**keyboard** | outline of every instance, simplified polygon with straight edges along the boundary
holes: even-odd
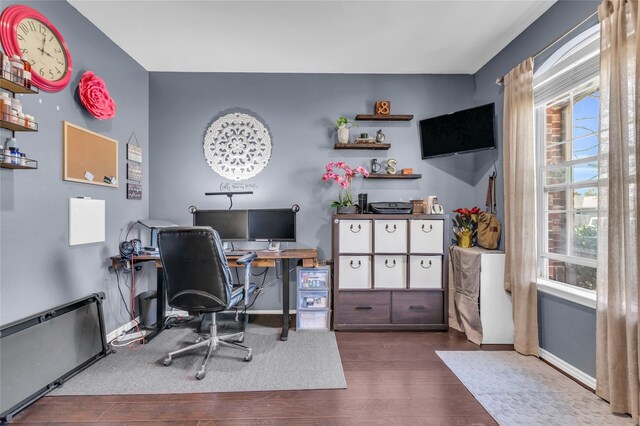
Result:
[[[243,256],[251,252],[247,250],[232,250],[224,253],[227,256]]]

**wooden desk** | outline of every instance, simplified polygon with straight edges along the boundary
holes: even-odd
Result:
[[[291,259],[301,259],[304,267],[310,267],[317,266],[318,262],[318,255],[316,249],[290,249],[277,252],[261,251],[256,251],[257,257],[252,263],[252,267],[273,267],[279,259],[283,262],[282,293],[282,311],[283,327],[281,332],[280,339],[284,341],[288,340],[288,335],[290,320],[289,316],[290,290],[290,285],[289,272]],[[156,329],[147,335],[144,340],[149,341],[163,329],[165,320],[165,291],[162,271],[157,271],[157,316]],[[162,269],[162,263],[159,256],[149,255],[133,256],[133,263],[152,262],[157,269]],[[122,256],[114,256],[109,259],[111,259],[113,268],[117,269],[121,267]],[[236,265],[235,260],[241,256],[227,256],[230,267],[244,267],[241,265]]]

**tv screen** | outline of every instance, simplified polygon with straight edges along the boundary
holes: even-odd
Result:
[[[422,159],[437,157],[461,153],[495,148],[495,136],[494,125],[495,105],[489,104],[420,121]]]
[[[197,210],[193,215],[193,222],[194,226],[209,226],[218,232],[221,240],[226,241],[247,241],[247,210]]]
[[[252,241],[296,241],[296,213],[290,208],[284,209],[267,209],[249,210],[248,217],[248,239]]]

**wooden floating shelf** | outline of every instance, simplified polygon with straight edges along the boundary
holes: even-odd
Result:
[[[35,94],[39,93],[36,87],[28,88],[22,85],[10,80],[0,76],[0,88],[15,93]]]
[[[334,149],[353,149],[374,150],[388,150],[391,145],[387,143],[337,143],[334,145]]]
[[[0,168],[12,169],[33,170],[38,169],[38,162],[35,160],[27,159],[27,165],[14,164],[2,162],[0,162]],[[1,158],[0,161],[2,161]]]
[[[372,173],[365,179],[419,179],[423,176],[420,174],[390,174]]]
[[[26,127],[13,122],[7,121],[0,119],[0,127],[6,129],[13,131],[32,132],[37,132],[38,128],[37,123],[34,124],[36,124],[35,128]]]
[[[413,119],[414,115],[378,115],[362,114],[358,114],[355,119],[361,121],[409,121]]]

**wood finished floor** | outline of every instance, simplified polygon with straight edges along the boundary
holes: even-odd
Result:
[[[162,395],[104,396],[51,396],[43,398],[14,418],[13,424],[76,424],[99,425],[132,424],[213,425],[419,425],[496,425],[495,421],[440,359],[435,350],[478,350],[477,346],[467,341],[461,333],[452,330],[448,332],[336,332],[337,339],[347,382],[348,389],[230,393],[209,393]]]

